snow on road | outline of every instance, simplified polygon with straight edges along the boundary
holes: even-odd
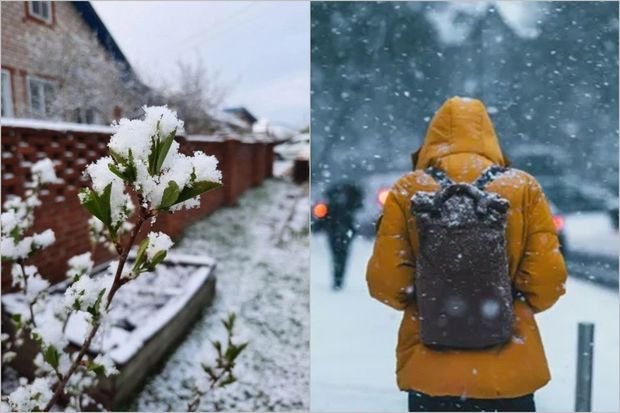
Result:
[[[336,293],[330,289],[331,259],[324,235],[314,235],[311,241],[311,300],[311,346],[312,350],[311,407],[313,411],[407,411],[406,394],[398,391],[395,380],[395,352],[397,333],[401,314],[368,297],[365,279],[365,265],[371,252],[372,242],[359,238],[354,242],[344,290]],[[618,331],[618,292],[570,277],[567,284],[567,292],[553,308],[537,316],[552,374],[552,382],[536,393],[537,410],[542,411],[571,411],[574,407],[577,331],[577,322],[584,321],[595,322],[594,377],[592,411],[618,411],[619,368],[618,361],[619,336]]]
[[[239,382],[215,391],[203,400],[199,410],[216,411],[308,410],[309,405],[308,395],[309,377],[309,269],[307,219],[309,211],[306,189],[283,181],[271,180],[245,194],[240,200],[238,207],[224,208],[187,229],[184,237],[173,251],[188,254],[209,255],[217,260],[217,291],[214,305],[205,311],[185,340],[173,353],[160,371],[153,376],[130,407],[133,411],[186,411],[194,380],[205,376],[199,362],[212,362],[214,354],[210,340],[223,338],[223,328],[220,322],[229,312],[237,313],[238,340],[251,342],[245,352],[240,355],[235,369]]]

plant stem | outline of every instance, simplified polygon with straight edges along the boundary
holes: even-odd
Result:
[[[91,246],[90,255],[91,253],[91,259],[94,264],[95,260],[94,258],[97,247],[97,243],[93,242]],[[66,329],[70,316],[73,312],[73,309],[65,318],[63,322],[62,330],[63,334],[66,330]],[[73,284],[73,282],[69,284],[67,288]],[[91,275],[89,274],[83,274],[86,275]]]
[[[119,258],[119,262],[113,282],[107,297],[105,309],[107,311],[117,290],[128,280],[121,278],[122,274],[128,255],[143,223],[153,215],[142,206],[139,217],[131,233],[129,240],[126,246],[123,250]],[[43,411],[48,412],[58,401],[64,392],[66,385],[79,366],[101,324],[99,321],[91,327],[92,328],[88,336],[79,351],[75,359],[68,372],[64,376],[63,380],[60,381],[52,397],[45,407]]]
[[[21,259],[17,261],[17,262],[20,267],[24,281],[24,287],[23,291],[26,297],[27,297],[27,290],[28,286],[27,281],[27,277],[22,259]],[[32,325],[36,328],[37,326],[35,320],[33,308],[34,302],[32,302],[28,301],[29,313],[30,313],[31,321]]]
[[[211,379],[211,384],[207,390],[203,392],[196,388],[196,393],[190,401],[188,405],[188,412],[195,412],[200,402],[202,396],[213,390],[218,382],[223,378],[226,373],[231,371],[231,365],[226,365],[221,369],[220,374],[215,377],[216,378]]]

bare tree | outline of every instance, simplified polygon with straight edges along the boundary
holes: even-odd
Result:
[[[208,71],[201,57],[197,53],[194,62],[182,61],[177,61],[177,70],[175,82],[166,81],[155,88],[163,98],[169,107],[173,108],[185,122],[185,128],[188,133],[210,133],[218,129],[219,125],[216,119],[216,112],[228,92],[227,88],[222,86],[218,75]]]
[[[57,40],[46,38],[30,32],[26,37],[30,57],[38,72],[46,75],[52,80],[46,93],[33,95],[33,99],[45,99],[46,103],[34,106],[40,108],[44,106],[44,110],[29,110],[28,116],[35,117],[51,118],[90,123],[107,123],[116,115],[123,113],[127,115],[136,111],[144,102],[139,101],[145,90],[145,86],[140,83],[126,63],[117,61],[103,48],[94,35],[90,36],[82,36],[72,32],[67,32]]]

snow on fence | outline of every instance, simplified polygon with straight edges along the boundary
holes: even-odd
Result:
[[[64,278],[67,259],[89,249],[87,222],[89,214],[80,204],[77,196],[79,189],[88,183],[82,174],[87,164],[107,154],[107,145],[112,131],[110,127],[11,119],[2,119],[1,127],[2,141],[2,203],[11,194],[23,195],[25,181],[29,179],[29,165],[46,156],[55,161],[57,175],[64,183],[51,185],[41,194],[43,205],[36,210],[35,231],[51,228],[56,234],[57,242],[37,258],[35,263],[40,269],[43,276],[56,283]],[[271,177],[274,157],[273,150],[274,142],[257,139],[242,139],[238,137],[220,136],[205,137],[188,135],[177,137],[181,145],[180,151],[186,154],[199,150],[217,157],[223,177],[223,187],[204,194],[199,208],[161,216],[152,230],[165,232],[177,238],[186,226],[221,207],[234,204],[239,196],[249,188],[260,185],[264,179]],[[95,263],[101,263],[111,258],[111,254],[100,247],[94,254]],[[2,288],[6,291],[10,286],[10,272],[8,266],[2,265]],[[139,241],[146,235],[146,231],[139,236]]]

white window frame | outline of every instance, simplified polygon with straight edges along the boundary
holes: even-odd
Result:
[[[50,117],[49,108],[45,107],[45,103],[47,100],[45,94],[45,87],[43,87],[42,101],[44,106],[43,111],[38,110],[32,107],[32,99],[31,82],[39,82],[39,83],[51,85],[56,93],[56,82],[36,76],[32,75],[28,75],[27,78],[28,106],[30,112],[34,114],[46,117]]]
[[[49,24],[53,24],[52,7],[52,1],[37,1],[37,3],[44,4],[47,6],[48,13],[47,17],[34,11],[34,1],[28,1],[28,11],[30,16],[45,22]]]
[[[4,77],[3,79],[6,79],[6,84],[2,83],[1,95],[2,102],[1,102],[4,113],[4,117],[14,117],[13,106],[12,80],[11,71],[5,69],[1,69],[1,72]]]

